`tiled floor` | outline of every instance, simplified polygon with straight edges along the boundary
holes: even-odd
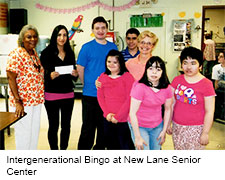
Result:
[[[81,128],[81,100],[76,98],[75,102],[74,109],[72,117],[71,129],[71,133],[69,145],[68,150],[76,150]],[[210,133],[210,142],[207,146],[206,149],[215,150],[225,150],[225,125],[220,123],[214,122],[213,126]],[[38,149],[41,150],[49,150],[49,147],[47,137],[48,122],[45,108],[43,105],[42,109],[41,122],[41,126],[39,140]],[[5,131],[5,142],[6,150],[14,150],[15,148],[14,128],[11,128],[11,134],[12,135],[8,136]],[[163,146],[162,149],[167,150],[173,150],[172,137],[167,135],[166,141]],[[5,104],[4,99],[0,99],[0,111],[5,111]]]

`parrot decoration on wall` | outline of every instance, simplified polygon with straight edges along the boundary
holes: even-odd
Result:
[[[70,41],[73,37],[76,31],[77,32],[83,32],[83,30],[81,29],[79,29],[81,25],[82,19],[83,21],[83,16],[81,15],[79,15],[74,21],[72,26],[70,30],[69,31],[69,39]]]

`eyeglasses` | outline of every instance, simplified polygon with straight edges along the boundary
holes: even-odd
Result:
[[[29,39],[29,40],[33,38],[33,39],[37,39],[38,38],[37,35],[32,36],[30,35],[24,37],[28,39]]]
[[[138,38],[136,37],[126,37],[127,40],[136,40]]]
[[[151,42],[147,42],[141,41],[140,43],[141,45],[145,45],[152,46],[153,44]]]

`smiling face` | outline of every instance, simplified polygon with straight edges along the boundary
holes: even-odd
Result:
[[[195,59],[189,58],[188,56],[188,58],[183,60],[182,64],[182,68],[184,72],[185,75],[191,77],[192,77],[198,74],[200,70],[200,66],[198,61]]]
[[[38,37],[34,30],[28,30],[24,35],[23,41],[23,45],[25,49],[29,52],[33,51],[33,50],[36,46],[38,42]]]
[[[151,54],[152,51],[154,47],[153,42],[154,44],[154,42],[153,38],[147,37],[143,38],[145,39],[140,40],[140,42],[138,42],[138,47],[141,54]]]
[[[101,22],[96,22],[98,23],[95,23],[93,28],[92,31],[95,36],[96,39],[102,41],[100,40],[104,40],[106,37],[106,35],[108,31],[105,23]]]
[[[129,50],[133,50],[137,48],[138,40],[137,39],[137,35],[135,34],[128,34],[126,38],[126,42]]]
[[[57,37],[57,46],[64,46],[67,40],[67,33],[65,29],[61,29],[58,34]]]
[[[109,56],[107,59],[106,64],[107,67],[111,73],[111,75],[118,75],[120,71],[120,67],[119,62],[117,58],[118,57],[113,56]]]
[[[154,85],[152,86],[157,86],[159,82],[159,78],[160,79],[162,74],[162,70],[159,64],[155,64],[157,63],[155,61],[147,70],[147,74],[148,80]]]

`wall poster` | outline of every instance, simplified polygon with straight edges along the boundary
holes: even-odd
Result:
[[[0,3],[0,27],[2,27],[7,28],[7,24],[8,12],[8,4],[6,3]]]
[[[191,34],[194,20],[192,19],[188,19],[190,20],[173,20],[173,26],[172,24],[173,32],[173,50],[176,51],[181,51],[186,47],[190,46],[191,44]]]

